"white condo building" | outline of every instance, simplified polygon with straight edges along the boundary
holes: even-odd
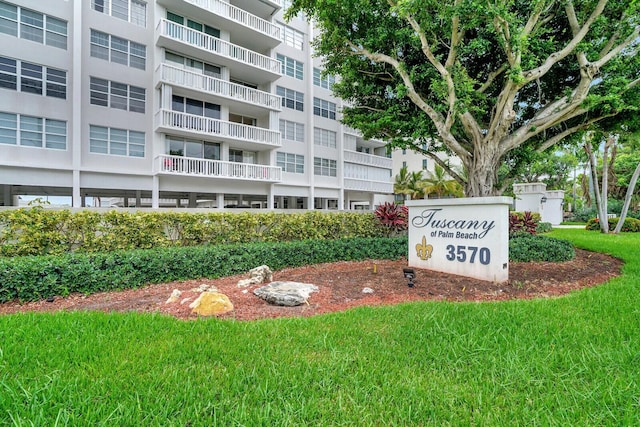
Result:
[[[341,102],[330,94],[334,78],[322,76],[321,59],[313,57],[310,47],[313,26],[302,19],[284,22],[284,0],[0,0],[0,206],[15,206],[19,195],[70,196],[74,207],[83,207],[88,199],[99,205],[144,206],[221,207],[236,206],[284,209],[350,209],[360,206],[370,207],[393,192],[392,161],[381,141],[366,140],[339,122]]]

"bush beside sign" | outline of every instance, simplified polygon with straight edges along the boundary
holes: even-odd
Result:
[[[418,200],[406,201],[409,214],[409,239],[408,266],[413,267],[460,275],[500,283],[508,281],[508,251],[509,209],[512,205],[512,197],[484,197],[476,198]]]

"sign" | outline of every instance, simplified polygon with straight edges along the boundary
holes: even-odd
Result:
[[[409,213],[408,235],[409,239],[408,266],[448,273],[499,283],[508,282],[508,251],[509,209],[512,205],[512,197],[483,197],[479,198],[440,199],[413,200],[405,202]]]

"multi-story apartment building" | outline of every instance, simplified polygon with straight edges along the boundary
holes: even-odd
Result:
[[[299,17],[285,23],[282,0],[0,0],[0,205],[12,206],[19,194],[70,196],[74,207],[82,207],[89,196],[94,201],[121,200],[123,206],[162,206],[205,207],[246,206],[267,208],[350,209],[357,205],[373,206],[379,196],[392,194],[392,163],[381,141],[365,140],[339,122],[341,102],[330,94],[334,78],[322,74],[321,59],[314,57],[309,44],[313,31],[312,25]]]

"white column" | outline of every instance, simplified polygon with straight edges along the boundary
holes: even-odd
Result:
[[[224,207],[224,193],[217,193],[216,197],[217,207],[219,209],[225,208]]]
[[[274,200],[275,185],[274,184],[270,184],[268,188],[267,195],[267,209],[272,210],[273,210],[275,205]]]
[[[83,5],[89,3],[79,0],[75,0],[73,6],[73,18],[71,43],[69,47],[72,53],[72,63],[70,79],[71,81],[71,91],[72,115],[70,127],[70,135],[69,142],[72,155],[72,207],[81,207],[82,204],[80,190],[80,174],[82,146],[82,124],[83,120],[82,109],[82,54],[83,48],[82,31],[82,11]]]
[[[152,191],[152,208],[154,209],[158,209],[159,207],[159,177],[156,175],[153,176]]]

